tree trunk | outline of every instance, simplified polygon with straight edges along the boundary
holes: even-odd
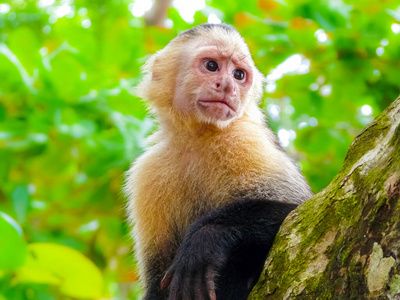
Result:
[[[166,18],[168,8],[171,6],[172,0],[156,0],[154,4],[152,9],[147,13],[146,12],[145,19],[144,17],[147,26],[153,26],[164,27],[164,22]]]
[[[400,121],[400,97],[394,103],[364,129],[362,133],[354,140],[347,154],[343,167],[330,185],[291,213],[282,226],[267,259],[264,270],[249,299],[400,299]]]

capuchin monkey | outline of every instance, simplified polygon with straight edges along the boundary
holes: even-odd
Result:
[[[137,91],[140,96],[147,101],[159,124],[158,130],[152,135],[150,148],[136,160],[128,172],[125,189],[129,199],[128,212],[132,225],[140,276],[145,288],[144,300],[209,300],[225,300],[246,299],[261,273],[268,251],[281,224],[289,212],[311,196],[310,188],[295,164],[280,146],[275,136],[268,127],[258,104],[262,96],[264,77],[254,65],[248,48],[240,34],[230,25],[204,24],[181,33],[164,48],[151,57],[145,65],[146,74]]]

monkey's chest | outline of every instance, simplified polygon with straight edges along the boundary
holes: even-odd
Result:
[[[187,150],[175,163],[175,169],[174,173],[178,174],[177,190],[182,189],[183,193],[183,206],[189,205],[200,210],[205,210],[219,206],[231,201],[234,195],[246,190],[253,189],[256,181],[260,181],[263,173],[262,168],[258,168],[248,164],[237,162],[233,162],[228,155],[204,154],[200,155],[193,151]]]

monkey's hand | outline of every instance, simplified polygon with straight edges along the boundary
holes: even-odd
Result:
[[[201,217],[193,223],[183,241],[171,266],[166,273],[161,283],[161,289],[165,290],[169,287],[169,300],[215,300],[217,294],[222,299],[245,299],[259,277],[267,254],[279,229],[280,225],[290,211],[298,205],[262,200],[245,200],[232,203],[217,209]],[[241,295],[235,296],[228,293],[234,290],[240,291]],[[227,279],[233,282],[237,287],[225,284]]]
[[[270,201],[258,200],[244,200],[229,204],[210,212],[197,220],[191,225],[179,248],[174,260],[161,282],[161,289],[166,290],[169,286],[169,300],[215,300],[217,295],[222,299],[246,299],[257,280],[261,272],[268,251],[272,244],[280,225],[290,211],[294,209],[297,205]],[[236,295],[228,294],[235,291]]]
[[[216,300],[215,285],[215,278],[220,270],[225,264],[227,259],[226,250],[221,246],[225,243],[219,238],[223,235],[219,230],[214,229],[213,226],[203,226],[199,222],[195,222],[190,231],[185,237],[171,266],[166,273],[161,283],[161,289],[164,290],[169,287],[169,300],[177,300],[181,299],[186,300]]]

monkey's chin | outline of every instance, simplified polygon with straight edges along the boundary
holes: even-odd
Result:
[[[219,127],[225,127],[229,125],[237,116],[237,112],[225,102],[221,101],[217,101],[199,100],[197,103],[198,109],[203,119],[208,123],[214,124]]]

